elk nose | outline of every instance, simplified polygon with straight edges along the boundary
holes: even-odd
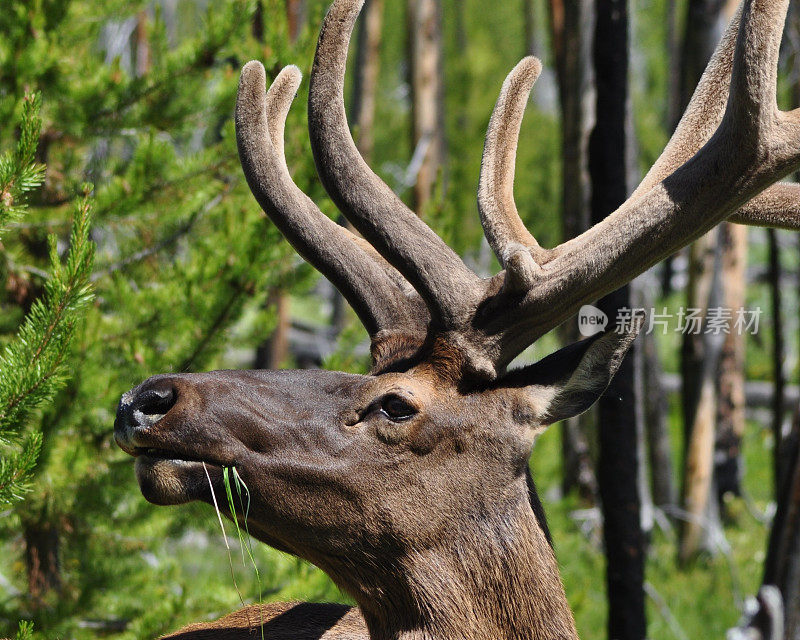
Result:
[[[120,445],[129,444],[136,432],[144,430],[152,426],[162,418],[177,403],[177,393],[172,385],[161,382],[150,386],[135,389],[123,395],[118,406],[115,422],[115,437]]]

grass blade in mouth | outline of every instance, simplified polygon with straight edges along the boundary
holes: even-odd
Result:
[[[249,490],[235,467],[223,467],[223,482],[225,487],[228,504],[237,533],[241,549],[243,565],[246,569],[245,549],[255,572],[259,593],[259,610],[261,634],[263,639],[263,613],[261,609],[263,592],[259,571],[252,552],[251,537],[249,533],[248,521],[251,499]],[[231,469],[244,519],[245,530],[247,535],[243,535],[237,518],[230,477]],[[245,508],[242,493],[242,487],[247,496],[247,504]]]
[[[220,511],[211,479],[204,461],[203,466],[209,485],[213,502],[221,529],[228,556],[232,579],[236,590],[242,605],[245,605],[239,588],[235,577],[235,573],[232,560],[232,553],[228,541]],[[224,478],[226,481],[226,489],[229,493],[229,486],[227,482],[227,476],[224,471]],[[235,523],[236,521],[235,512],[231,511]],[[238,530],[238,522],[236,525]]]

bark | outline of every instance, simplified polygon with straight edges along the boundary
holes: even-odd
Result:
[[[251,24],[251,33],[254,39],[260,43],[264,43],[264,17],[263,0],[257,0]]]
[[[638,469],[637,477],[638,493],[640,505],[640,526],[645,540],[649,540],[653,530],[655,518],[654,499],[650,479],[650,459],[648,455],[647,420],[645,371],[646,367],[646,351],[643,347],[643,339],[648,336],[643,336],[633,354],[634,367],[633,376],[633,398],[634,416],[636,428],[636,438]],[[653,304],[649,304],[641,279],[636,279],[631,284],[632,307],[637,308],[651,308]]]
[[[287,362],[290,354],[289,333],[291,326],[290,304],[289,297],[285,292],[276,290],[271,293],[267,302],[268,306],[274,306],[277,318],[276,327],[271,336],[257,348],[254,369],[260,369],[277,370]]]
[[[683,477],[683,508],[685,513],[679,544],[679,560],[684,563],[691,559],[702,549],[712,553],[716,552],[716,541],[723,537],[717,500],[711,497],[716,495],[713,460],[716,438],[716,420],[719,403],[718,384],[719,365],[725,336],[706,333],[707,325],[703,320],[700,335],[684,335],[684,344],[695,345],[700,354],[694,360],[687,358],[683,360],[684,410],[686,435]],[[714,231],[696,243],[692,248],[701,252],[702,260],[697,256],[703,270],[698,269],[694,281],[690,281],[689,306],[701,309],[703,318],[707,317],[707,309],[721,306],[720,283],[720,258],[719,231]],[[688,397],[694,404],[687,402]]]
[[[678,13],[677,0],[668,0],[666,12],[667,31],[668,79],[668,96],[667,129],[672,132],[676,128],[685,106],[681,104],[680,87],[681,83],[680,40],[678,33]],[[672,283],[675,270],[674,265],[675,256],[670,256],[663,263],[661,282],[662,296],[667,297],[673,292]]]
[[[643,399],[653,501],[656,506],[667,511],[678,504],[678,495],[674,477],[671,442],[668,425],[668,400],[661,381],[662,369],[658,354],[656,341],[654,333],[648,333],[640,338],[643,358]],[[649,308],[653,305],[645,304],[644,308]]]
[[[781,484],[780,480],[783,474],[781,448],[782,450],[784,407],[786,388],[786,378],[784,370],[785,355],[784,332],[782,318],[783,306],[781,286],[781,277],[782,273],[777,231],[773,229],[768,229],[769,247],[769,286],[772,310],[772,331],[773,335],[772,354],[774,389],[772,405],[772,429],[774,444],[773,466],[775,487],[775,496],[779,495]]]
[[[559,91],[561,114],[562,152],[562,233],[565,240],[576,236],[589,227],[591,187],[588,165],[588,151],[589,137],[594,121],[594,98],[593,71],[591,63],[591,33],[594,11],[592,0],[549,0],[549,15]],[[590,456],[586,433],[593,420],[588,416],[565,421],[562,425],[563,493],[568,493],[575,488],[586,501],[594,502],[598,491],[594,467]],[[566,325],[561,337],[566,344],[578,340],[576,327]]]
[[[374,128],[377,88],[380,65],[381,32],[383,19],[383,0],[367,0],[359,26],[356,53],[356,67],[354,77],[351,118],[356,133],[355,137],[356,145],[367,163],[371,163],[374,145]]]
[[[714,267],[716,260],[718,234],[716,228],[692,244],[689,249],[689,262],[688,266],[689,278],[687,289],[687,315],[690,310],[700,310],[699,317],[703,320],[698,330],[684,330],[681,354],[682,392],[682,415],[686,439],[684,445],[688,448],[691,438],[691,428],[700,398],[704,363],[706,359],[705,353],[707,346],[704,336],[705,324],[714,277]]]
[[[779,480],[778,505],[769,540],[765,567],[764,584],[775,584],[781,591],[784,601],[785,627],[785,640],[800,640],[800,416],[796,415],[791,433],[785,438],[783,447],[786,463],[783,475]]]
[[[535,13],[535,9],[533,0],[524,0],[523,5],[525,32],[525,50],[524,55],[536,55],[539,48],[537,39]]]
[[[732,329],[725,338],[720,359],[718,381],[717,431],[714,457],[716,485],[720,509],[724,508],[724,495],[729,493],[736,496],[741,496],[741,478],[742,474],[741,447],[745,426],[745,383],[744,366],[745,346],[743,333]],[[747,304],[745,298],[748,230],[744,226],[725,223],[720,228],[722,264],[723,308],[731,310],[733,316]]]
[[[717,43],[721,11],[724,6],[724,0],[688,0],[686,22],[681,51],[679,92],[680,100],[675,113],[674,127],[686,108]],[[688,308],[708,308],[708,288],[713,277],[712,273],[716,241],[716,231],[712,231],[690,247]],[[699,378],[703,369],[703,335],[684,335],[682,353],[682,374],[684,378],[684,388],[682,402],[683,420],[688,442],[689,431],[699,398],[701,382]]]
[[[691,436],[686,454],[684,488],[684,510],[686,514],[680,541],[679,558],[682,564],[694,557],[707,537],[709,531],[719,526],[713,521],[710,509],[714,506],[710,497],[713,484],[713,457],[715,437],[716,396],[715,389],[716,362],[707,357],[704,366],[698,405],[691,428]]]
[[[286,0],[286,7],[288,26],[289,38],[292,43],[296,41],[301,31],[306,19],[306,4],[305,0]]]
[[[46,594],[59,590],[62,585],[59,553],[60,549],[60,541],[58,527],[44,516],[37,519],[25,522],[23,534],[25,546],[25,557],[28,580],[28,593],[34,603],[39,603]]]
[[[442,31],[441,0],[408,0],[413,133],[413,148],[424,155],[417,174],[413,190],[414,207],[418,213],[422,212],[433,194],[433,189],[445,161],[445,145],[443,99]]]
[[[598,477],[604,520],[604,538],[607,563],[606,576],[609,606],[608,635],[615,640],[642,640],[646,635],[643,582],[644,576],[644,545],[640,520],[640,499],[638,491],[638,453],[634,382],[635,366],[630,354],[622,364],[611,385],[598,404],[600,455],[598,465]],[[592,183],[592,220],[599,221],[616,209],[627,197],[626,127],[628,103],[628,23],[626,0],[595,0],[596,18],[593,48],[597,90],[597,124],[591,135],[589,162]],[[630,287],[624,287],[603,299],[598,305],[612,318],[616,318],[618,309],[630,306]]]
[[[592,505],[596,504],[599,493],[596,474],[587,436],[588,429],[593,427],[594,412],[592,411],[579,417],[571,418],[561,423],[561,440],[563,473],[561,490],[564,495],[576,490],[583,501]],[[576,341],[577,337],[567,337],[564,342],[568,344]],[[565,332],[567,336],[572,334]]]
[[[680,87],[681,107],[677,115],[680,116],[693,95],[695,88],[711,57],[722,33],[724,16],[723,11],[726,7],[726,0],[690,0],[687,7],[686,28],[682,45],[681,64],[681,83]]]
[[[147,15],[146,11],[140,11],[137,16],[137,24],[135,32],[135,72],[137,77],[141,77],[148,73],[150,69],[150,51],[149,42],[147,36]]]

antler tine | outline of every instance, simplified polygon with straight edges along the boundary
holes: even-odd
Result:
[[[777,100],[777,81],[779,52],[782,32],[762,40],[761,34],[770,32],[775,24],[783,25],[788,11],[788,0],[784,2],[773,0],[755,0],[742,4],[742,19],[734,55],[730,91],[726,110],[721,126],[737,132],[747,142],[755,146],[768,144],[774,136],[774,124],[778,113]]]
[[[507,272],[506,290],[526,291],[533,285],[535,276],[542,271],[538,263],[544,260],[547,254],[540,246],[524,225],[518,213],[513,194],[516,156],[521,125],[529,95],[542,70],[541,62],[533,57],[527,57],[518,63],[505,80],[489,124],[484,147],[478,194],[478,207],[486,237],[496,256]]]
[[[312,72],[309,99],[309,131],[318,172],[325,187],[336,204],[350,221],[387,261],[403,274],[424,299],[434,318],[446,329],[459,329],[480,300],[483,289],[482,282],[445,243],[394,194],[370,169],[357,150],[347,125],[343,94],[348,45],[356,19],[363,5],[363,0],[336,0],[328,11],[321,30]]]
[[[351,233],[325,216],[292,180],[285,162],[283,136],[286,117],[303,75],[296,66],[284,68],[266,93],[266,75],[263,65],[253,60],[242,69],[236,107],[236,134],[241,164],[252,192],[262,207],[286,238],[303,257],[331,281],[351,303],[370,335],[374,337],[380,332],[419,331],[421,322],[411,314],[419,305],[404,297],[402,287],[391,267],[377,255],[370,255]]]
[[[635,199],[671,174],[699,151],[708,141],[718,128],[725,113],[731,86],[731,77],[734,58],[744,4],[741,4],[737,9],[699,82],[686,110],[664,150],[632,195],[630,199]]]
[[[800,184],[792,183],[777,183],[749,202],[732,216],[727,221],[745,225],[776,228],[794,231],[800,230]]]
[[[632,195],[632,199],[636,199],[685,163],[707,143],[722,122],[730,96],[734,58],[744,4],[741,4],[732,18],[714,55],[708,65],[685,113],[664,151]],[[730,217],[729,221],[746,225],[776,227],[792,230],[800,230],[800,189],[786,184],[776,184],[766,190]],[[767,93],[767,103],[775,110],[774,74],[770,82],[772,94]],[[777,62],[771,62],[772,68],[777,69]]]

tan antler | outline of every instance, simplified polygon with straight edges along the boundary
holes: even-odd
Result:
[[[266,94],[266,79],[264,67],[259,62],[249,62],[242,71],[236,109],[236,131],[241,162],[250,187],[260,204],[294,248],[338,288],[354,308],[373,339],[379,339],[381,332],[417,334],[427,326],[427,313],[418,295],[368,244],[325,216],[291,179],[284,156],[284,129],[286,117],[301,80],[301,74],[298,68],[290,65],[280,73]]]
[[[464,326],[480,300],[484,289],[481,281],[446,244],[371,171],[355,146],[347,124],[343,94],[348,45],[356,19],[365,0],[338,0],[331,6],[322,26],[311,76],[309,96],[309,132],[317,168],[324,186],[338,207],[358,231],[409,281],[425,300],[435,321],[443,331],[457,330]]]
[[[478,204],[487,238],[505,270],[491,279],[481,279],[370,170],[353,143],[345,116],[343,88],[349,38],[364,0],[336,0],[324,20],[312,73],[309,97],[309,132],[319,175],[335,203],[380,255],[324,216],[290,179],[283,155],[283,128],[287,110],[300,79],[293,66],[280,74],[265,100],[263,67],[250,62],[243,71],[237,110],[237,138],[248,181],[261,204],[300,253],[335,283],[357,310],[374,340],[389,333],[415,333],[421,360],[445,342],[449,359],[457,352],[461,375],[493,379],[527,346],[575,313],[581,306],[617,288],[725,220],[800,229],[800,188],[791,184],[772,185],[800,165],[800,112],[781,113],[776,106],[778,52],[789,0],[745,0],[725,34],[673,138],[634,194],[616,212],[584,233],[551,250],[542,248],[522,224],[513,199],[514,161],[527,97],[542,67],[534,57],[522,60],[506,79],[490,123],[482,165]]]
[[[776,104],[778,51],[789,0],[746,0],[731,23],[670,143],[638,189],[616,212],[578,237],[548,252],[516,231],[519,224],[509,186],[513,178],[513,164],[508,158],[516,143],[523,104],[531,83],[530,64],[518,66],[505,83],[487,139],[482,172],[481,211],[491,215],[487,227],[492,228],[493,248],[507,269],[505,292],[491,306],[498,309],[519,294],[520,283],[527,283],[525,298],[511,313],[505,313],[506,326],[494,329],[502,335],[493,357],[498,366],[506,365],[524,343],[530,343],[574,313],[582,305],[617,288],[729,217],[738,222],[800,228],[798,188],[788,185],[769,186],[800,165],[800,117],[797,112],[781,113]],[[742,206],[767,188],[750,206]],[[483,331],[491,334],[492,320]]]

